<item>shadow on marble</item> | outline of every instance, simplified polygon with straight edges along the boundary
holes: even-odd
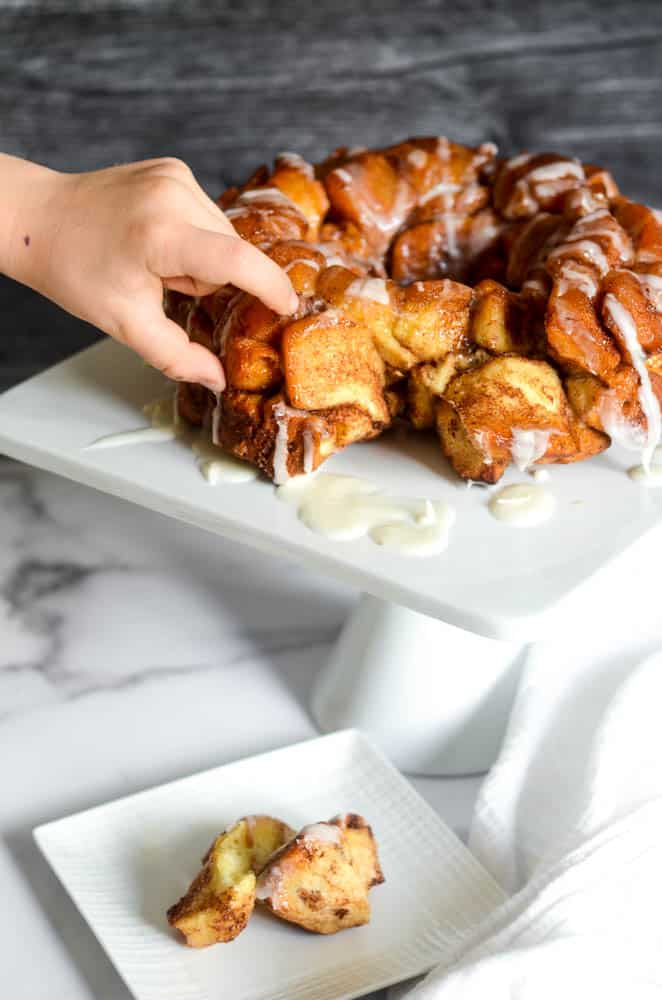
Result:
[[[132,995],[117,972],[90,928],[34,843],[31,828],[16,831],[5,836],[4,841],[16,865],[37,901],[42,912],[69,955],[73,966],[89,990],[90,996],[102,997],[106,1000],[131,1000]],[[49,995],[46,988],[43,995]]]

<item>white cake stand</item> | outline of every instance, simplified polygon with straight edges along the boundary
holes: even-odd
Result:
[[[649,577],[660,559],[651,557],[651,547],[661,545],[662,491],[643,490],[623,475],[632,457],[611,452],[592,461],[554,470],[550,486],[559,502],[555,519],[535,529],[514,529],[492,520],[487,511],[487,490],[468,489],[449,473],[434,440],[412,434],[405,443],[393,436],[348,449],[328,462],[329,470],[367,478],[392,495],[448,499],[458,514],[448,551],[431,559],[411,559],[389,553],[368,540],[341,544],[312,533],[297,519],[294,507],[276,500],[272,486],[263,481],[211,488],[201,477],[189,449],[177,442],[103,451],[83,450],[95,438],[138,426],[143,405],[165,392],[164,380],[118,344],[106,341],[0,396],[0,450],[10,456],[333,576],[364,591],[313,694],[312,712],[324,731],[353,725],[367,732],[403,770],[424,774],[478,773],[491,765],[500,743],[517,682],[533,642],[609,630],[622,637],[658,623],[657,587]]]
[[[404,771],[417,774],[450,775],[482,772],[492,764],[500,746],[527,649],[522,644],[485,638],[369,594],[363,596],[345,624],[328,664],[314,689],[311,706],[315,720],[324,732],[353,726],[369,734]]]

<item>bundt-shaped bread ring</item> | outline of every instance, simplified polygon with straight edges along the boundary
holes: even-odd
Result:
[[[624,199],[607,171],[554,153],[525,154],[500,161],[492,143],[472,149],[438,138],[421,138],[380,150],[340,149],[315,167],[293,153],[279,155],[271,172],[262,166],[241,189],[231,188],[218,200],[240,236],[260,247],[287,271],[301,302],[296,316],[279,317],[253,296],[229,286],[198,300],[169,292],[166,309],[192,339],[212,349],[226,366],[227,390],[217,399],[201,386],[181,385],[178,394],[179,413],[192,424],[210,423],[217,444],[257,466],[277,483],[317,468],[327,457],[350,443],[377,436],[399,416],[418,429],[435,429],[444,452],[460,476],[494,484],[512,461],[522,469],[534,463],[574,462],[603,451],[613,439],[651,454],[662,434],[662,220],[655,211]]]

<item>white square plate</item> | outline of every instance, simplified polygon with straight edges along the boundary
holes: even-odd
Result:
[[[328,1000],[355,997],[425,971],[454,948],[463,933],[505,899],[501,889],[412,787],[359,733],[346,731],[206,771],[37,828],[33,835],[137,1000]],[[256,909],[245,931],[232,943],[199,950],[188,949],[168,927],[164,913],[188,885],[214,835],[244,813],[267,812],[287,820],[294,827],[352,809],[367,816],[375,832],[387,882],[371,891],[372,919],[369,925],[328,937],[309,934]]]
[[[96,451],[84,449],[97,438],[145,424],[141,406],[165,392],[164,380],[121,345],[105,341],[0,396],[0,449],[9,455],[195,525],[322,570],[375,595],[495,638],[538,639],[568,594],[591,582],[597,571],[638,542],[650,543],[653,529],[661,524],[662,490],[646,490],[630,480],[624,472],[637,458],[614,449],[589,461],[553,469],[549,487],[559,502],[554,519],[534,529],[515,529],[494,520],[487,511],[490,490],[468,487],[451,471],[432,435],[411,434],[403,443],[392,433],[368,444],[352,446],[325,463],[324,470],[368,478],[389,494],[448,499],[458,513],[448,549],[436,557],[420,559],[403,557],[378,547],[369,538],[343,543],[314,534],[297,519],[295,506],[277,501],[271,484],[263,480],[210,487],[199,473],[189,448],[177,442]],[[507,472],[506,482],[523,476]],[[643,561],[635,577],[640,581]]]

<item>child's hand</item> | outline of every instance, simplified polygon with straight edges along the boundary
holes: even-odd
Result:
[[[4,254],[0,245],[0,268],[137,351],[144,359],[173,379],[199,382],[218,392],[225,386],[221,362],[202,346],[190,342],[182,329],[163,315],[163,286],[194,295],[206,294],[228,281],[252,293],[280,314],[294,312],[298,300],[285,273],[261,251],[237,237],[229,220],[199,186],[186,164],[174,159],[151,160],[78,175],[61,174],[9,157],[0,157],[0,223],[9,220],[9,242]]]

